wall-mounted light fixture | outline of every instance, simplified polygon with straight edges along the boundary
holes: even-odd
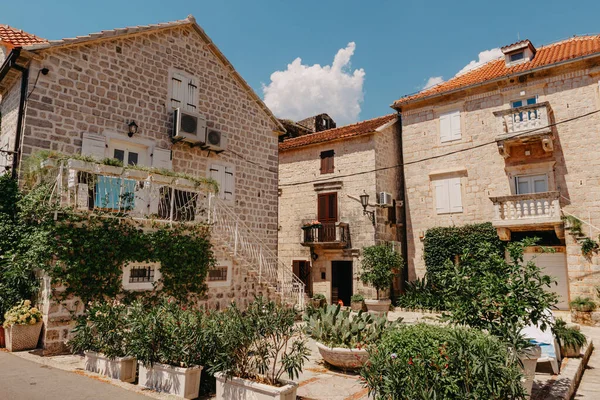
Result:
[[[131,137],[138,132],[138,125],[132,120],[128,125],[128,136]]]
[[[363,207],[363,214],[368,216],[372,223],[374,227],[375,225],[375,213],[376,212],[367,210],[369,198],[369,195],[364,192],[364,194],[360,195],[360,200],[361,204]]]

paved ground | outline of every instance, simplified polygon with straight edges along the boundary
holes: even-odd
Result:
[[[596,345],[588,364],[584,371],[580,384],[573,398],[573,399],[584,400],[595,400],[600,399],[600,350],[597,348],[600,347],[600,328],[596,328],[582,327],[582,330],[588,337],[592,337]]]
[[[148,397],[104,382],[80,375],[74,372],[68,372],[46,365],[36,363],[19,357],[7,352],[0,352],[0,399],[5,400],[13,399],[26,400],[33,400],[60,399],[64,400],[105,399],[143,400]]]

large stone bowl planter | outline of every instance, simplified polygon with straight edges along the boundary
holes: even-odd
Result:
[[[177,367],[169,365],[157,363],[153,364],[150,368],[145,367],[142,363],[139,363],[139,377],[138,386],[140,386],[161,392],[165,392],[180,397],[187,399],[194,399],[198,397],[201,377],[202,366],[195,366],[187,368]]]
[[[329,364],[342,369],[357,369],[362,367],[368,359],[368,352],[364,349],[332,348],[318,342],[316,344],[322,358]]]
[[[6,347],[10,352],[36,349],[42,327],[42,323],[41,321],[33,325],[13,325],[5,329],[5,335]]]
[[[522,381],[522,384],[527,393],[528,398],[531,395],[533,382],[535,377],[535,373],[537,361],[541,356],[541,350],[540,346],[536,345],[534,346],[522,351],[519,357],[523,365],[523,373],[524,377]]]
[[[118,380],[131,383],[135,381],[136,376],[137,360],[133,357],[118,357],[114,359],[110,359],[103,354],[91,351],[85,351],[85,370],[96,373]]]
[[[391,300],[389,299],[381,300],[365,299],[364,302],[366,306],[368,311],[380,314],[388,313],[391,305]]]
[[[298,384],[292,381],[280,380],[282,386],[276,387],[236,377],[232,377],[226,378],[224,374],[220,373],[215,373],[216,383],[216,398],[219,400],[237,400],[241,399],[250,400],[296,400],[296,395]]]

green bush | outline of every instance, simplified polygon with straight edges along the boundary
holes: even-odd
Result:
[[[360,278],[362,282],[368,285],[372,285],[377,290],[377,299],[379,299],[380,291],[390,288],[392,281],[398,270],[402,270],[403,260],[400,254],[395,251],[391,246],[385,244],[383,245],[376,245],[363,248],[362,261],[361,265],[362,271]]]
[[[421,279],[417,279],[411,282],[407,282],[405,293],[396,298],[396,306],[411,310],[419,310],[442,311],[446,310],[446,296],[441,295],[440,291],[435,289],[428,283],[426,278]]]
[[[554,334],[563,348],[567,347],[571,347],[575,348],[583,346],[588,342],[586,336],[577,329],[567,327],[567,323],[559,317],[552,328]]]
[[[353,294],[351,297],[351,302],[363,302],[364,300],[364,296],[361,294]]]
[[[576,311],[580,311],[585,312],[593,311],[597,308],[597,304],[590,298],[588,297],[583,298],[579,296],[577,296],[574,300],[570,302],[570,306],[576,310]]]
[[[377,400],[426,399],[525,399],[525,393],[520,383],[521,377],[520,369],[516,360],[508,351],[506,346],[494,337],[474,329],[437,326],[424,324],[405,325],[396,330],[389,331],[383,338],[377,347],[369,350],[369,361],[361,371],[361,375],[372,396]]]

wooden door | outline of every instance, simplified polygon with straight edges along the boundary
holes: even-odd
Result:
[[[338,212],[337,193],[332,193],[318,194],[318,219],[322,226],[319,230],[319,242],[332,242],[336,241],[336,223],[338,220]]]

